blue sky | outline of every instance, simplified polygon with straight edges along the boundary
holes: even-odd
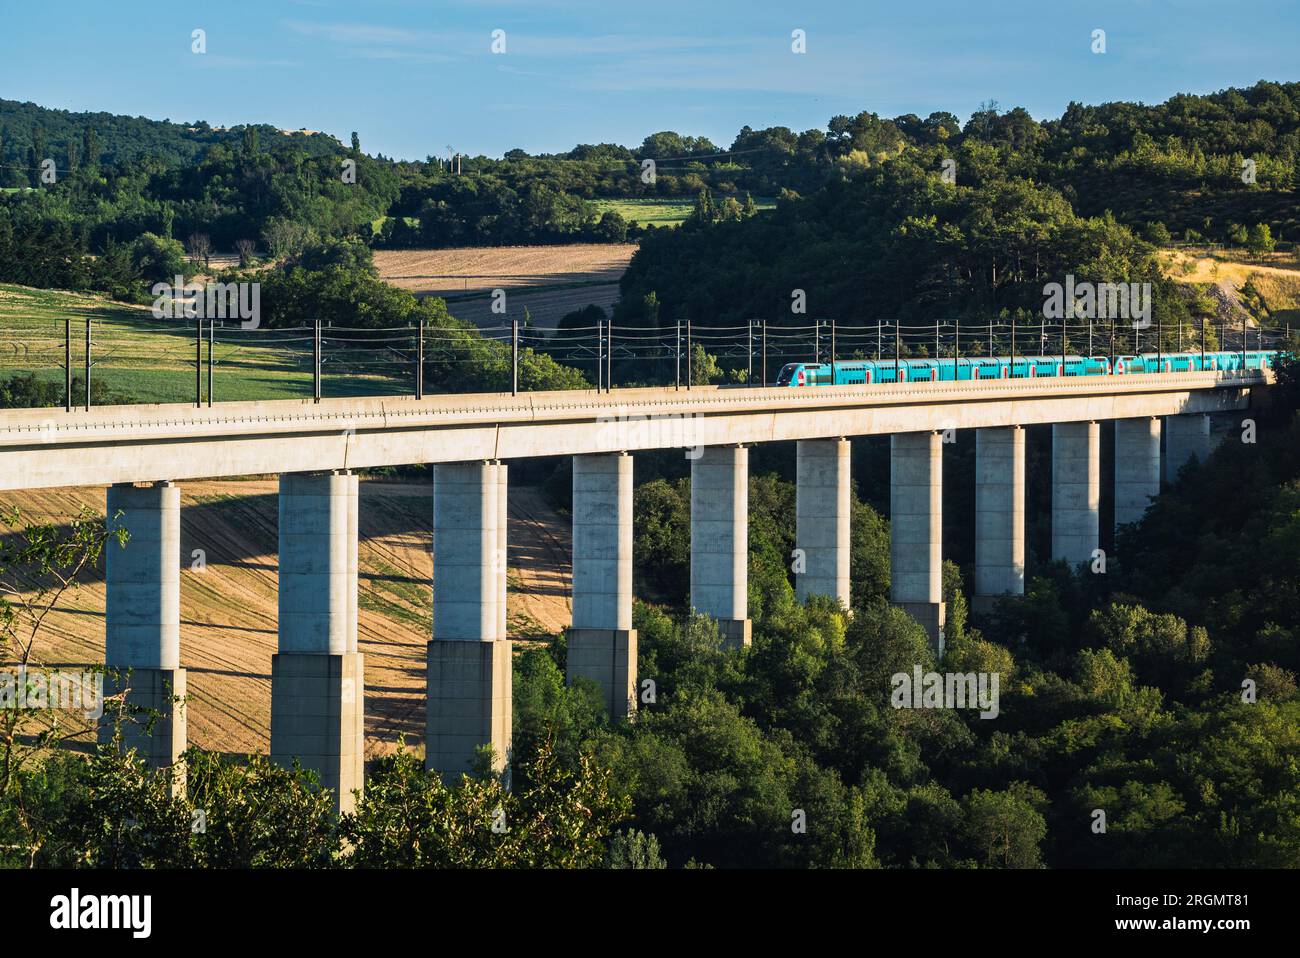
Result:
[[[566,150],[579,141],[636,144],[648,133],[665,129],[707,137],[725,147],[741,126],[823,127],[834,114],[872,110],[886,116],[948,109],[963,119],[985,99],[1026,107],[1035,117],[1058,116],[1070,100],[1092,103],[1118,99],[1158,102],[1173,94],[1300,79],[1300,5],[1293,0],[1100,0],[966,0],[750,2],[739,0],[444,0],[64,0],[56,4],[4,0],[0,28],[0,96],[74,110],[94,110],[224,125],[251,122],[324,130],[344,138],[357,129],[365,150],[408,158],[456,150],[497,156],[515,146],[534,152]],[[1106,54],[1090,52],[1091,32],[1106,30]],[[807,53],[791,53],[791,31],[806,31]],[[206,30],[207,54],[190,51],[194,29]],[[491,53],[492,31],[505,30],[505,54]]]

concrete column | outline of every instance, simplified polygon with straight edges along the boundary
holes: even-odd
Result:
[[[107,518],[110,528],[123,527],[130,536],[124,547],[112,539],[105,545],[106,606],[105,629],[105,696],[125,693],[126,707],[121,725],[123,747],[136,749],[151,768],[171,768],[186,748],[186,671],[180,667],[179,627],[180,617],[180,489],[168,481],[146,486],[112,485],[107,492]],[[99,736],[102,742],[112,741],[116,724],[109,715],[100,725]]]
[[[494,751],[494,770],[500,774],[508,768],[511,739],[512,705],[511,642],[502,638],[503,571],[501,558],[502,467],[490,462],[438,464],[434,468],[433,527],[434,573],[433,638],[427,650],[426,766],[451,780],[476,769],[476,749],[490,744]]]
[[[1193,460],[1204,462],[1212,449],[1211,438],[1211,420],[1208,414],[1167,416],[1165,424],[1165,453],[1164,476],[1166,484],[1172,484],[1185,464]]]
[[[748,542],[748,449],[740,446],[703,447],[700,457],[692,461],[691,498],[691,604],[696,611],[706,614],[718,621],[726,645],[733,647],[748,645],[751,640],[751,622],[748,617],[747,574]]]
[[[572,557],[573,625],[568,634],[567,675],[570,682],[579,675],[594,680],[601,688],[611,717],[626,718],[636,710],[637,633],[632,627],[633,556],[633,457],[624,455],[581,455],[573,457],[572,483],[573,547]]]
[[[498,622],[497,639],[507,640],[509,635],[507,599],[508,595],[508,466],[498,461],[494,465],[497,476],[497,546],[495,570],[497,577],[497,610]]]
[[[939,432],[898,433],[891,436],[891,599],[916,619],[926,630],[937,654],[942,654],[946,610],[942,595],[942,438]]]
[[[356,475],[344,472],[328,474],[284,474],[280,480],[279,511],[279,652],[272,659],[271,760],[287,767],[299,760],[304,768],[316,771],[323,787],[334,791],[336,812],[351,811],[364,784],[364,661],[357,648],[358,479]]]
[[[991,607],[996,597],[1004,595],[1023,595],[1025,572],[1025,430],[1019,427],[976,429],[975,548],[975,587],[972,606],[982,612]]]
[[[1052,471],[1052,559],[1065,561],[1072,567],[1093,560],[1093,553],[1099,545],[1100,467],[1100,424],[1095,421],[1053,424]]]
[[[842,438],[823,440],[798,440],[797,445],[796,472],[796,548],[803,551],[805,570],[795,575],[796,594],[801,602],[813,594],[833,597],[847,610],[850,605],[850,514],[851,504],[850,476],[851,442]]]
[[[1161,479],[1160,443],[1161,437],[1161,419],[1156,417],[1115,420],[1115,527],[1139,521],[1143,516],[1152,499],[1159,494]]]

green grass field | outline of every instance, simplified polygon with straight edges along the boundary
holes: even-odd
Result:
[[[86,319],[91,321],[91,379],[108,390],[108,400],[147,403],[192,402],[195,398],[195,328],[192,322],[154,319],[147,308],[122,304],[91,295],[0,284],[0,377],[29,372],[42,379],[60,383],[64,380],[65,320],[72,319],[72,364],[75,377],[84,373]],[[242,332],[236,322],[218,329],[214,357],[214,398],[218,401],[287,399],[311,397],[313,388],[310,334],[274,331]],[[354,365],[345,373],[332,371],[327,363],[322,388],[326,396],[392,395],[409,391],[409,372],[396,362],[391,370]],[[205,401],[207,342],[203,346]]]
[[[685,198],[609,199],[593,201],[602,213],[607,210],[616,210],[629,222],[641,226],[676,227],[687,219],[695,205],[695,197]],[[755,203],[760,210],[775,208],[775,200],[755,197]]]

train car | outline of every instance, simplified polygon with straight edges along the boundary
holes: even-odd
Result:
[[[1243,355],[1239,352],[1220,351],[1209,353],[1132,354],[1116,356],[1113,364],[1106,356],[1049,356],[986,357],[887,360],[851,360],[833,363],[790,363],[781,368],[776,381],[777,387],[794,387],[832,385],[864,385],[899,382],[974,381],[988,379],[1121,375],[1199,371],[1230,371],[1243,368]],[[1276,351],[1247,351],[1244,364],[1247,369],[1274,368]]]

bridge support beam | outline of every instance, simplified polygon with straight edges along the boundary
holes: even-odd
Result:
[[[750,644],[752,624],[748,617],[747,575],[748,541],[748,449],[741,446],[702,447],[700,456],[692,461],[691,491],[691,604],[694,609],[717,620],[727,647],[740,647]]]
[[[796,463],[796,548],[803,552],[804,571],[796,573],[796,595],[801,602],[813,595],[825,595],[836,599],[844,609],[850,608],[850,521],[851,495],[850,476],[851,444],[848,439],[798,440]]]
[[[426,767],[450,780],[476,770],[476,749],[489,744],[494,752],[493,770],[503,774],[508,768],[511,744],[512,700],[511,643],[504,636],[505,539],[500,528],[504,514],[505,466],[487,462],[441,464],[434,467],[433,525],[434,575],[433,637],[427,649]]]
[[[349,472],[285,474],[280,479],[279,510],[279,621],[278,653],[272,657],[271,760],[289,768],[298,759],[304,768],[316,771],[322,786],[334,792],[336,812],[351,811],[364,784],[364,661],[357,649],[358,477]]]
[[[1182,467],[1193,460],[1204,462],[1213,448],[1211,441],[1211,417],[1205,414],[1167,416],[1165,424],[1165,448],[1164,478],[1167,485],[1174,483]]]
[[[151,768],[174,769],[174,786],[182,787],[184,771],[178,763],[187,743],[185,670],[180,667],[180,488],[169,481],[145,486],[122,484],[110,486],[106,496],[109,527],[124,527],[130,536],[124,547],[111,539],[104,548],[106,585],[105,648],[105,696],[125,693],[121,727],[123,748],[134,748]],[[113,741],[116,715],[105,715],[98,732],[101,743]]]
[[[1100,485],[1100,423],[1092,422],[1059,423],[1053,426],[1052,470],[1052,560],[1063,560],[1073,568],[1079,564],[1092,561],[1094,551],[1099,547]]]
[[[601,688],[608,713],[615,718],[626,718],[636,711],[637,632],[632,626],[633,561],[633,458],[625,453],[573,456],[572,489],[573,538],[572,555],[573,627],[568,631],[567,674],[569,682],[579,676],[591,679]]]
[[[1161,461],[1160,457],[1161,421],[1158,416],[1115,420],[1115,496],[1114,519],[1116,527],[1139,521],[1145,513],[1152,499],[1159,494],[1161,481]]]
[[[928,632],[936,656],[943,653],[946,611],[942,596],[942,440],[940,432],[895,433],[891,438],[891,600],[913,616]]]
[[[1018,427],[976,429],[975,546],[975,587],[972,605],[978,611],[988,611],[998,596],[1023,595],[1025,574],[1025,430]]]

